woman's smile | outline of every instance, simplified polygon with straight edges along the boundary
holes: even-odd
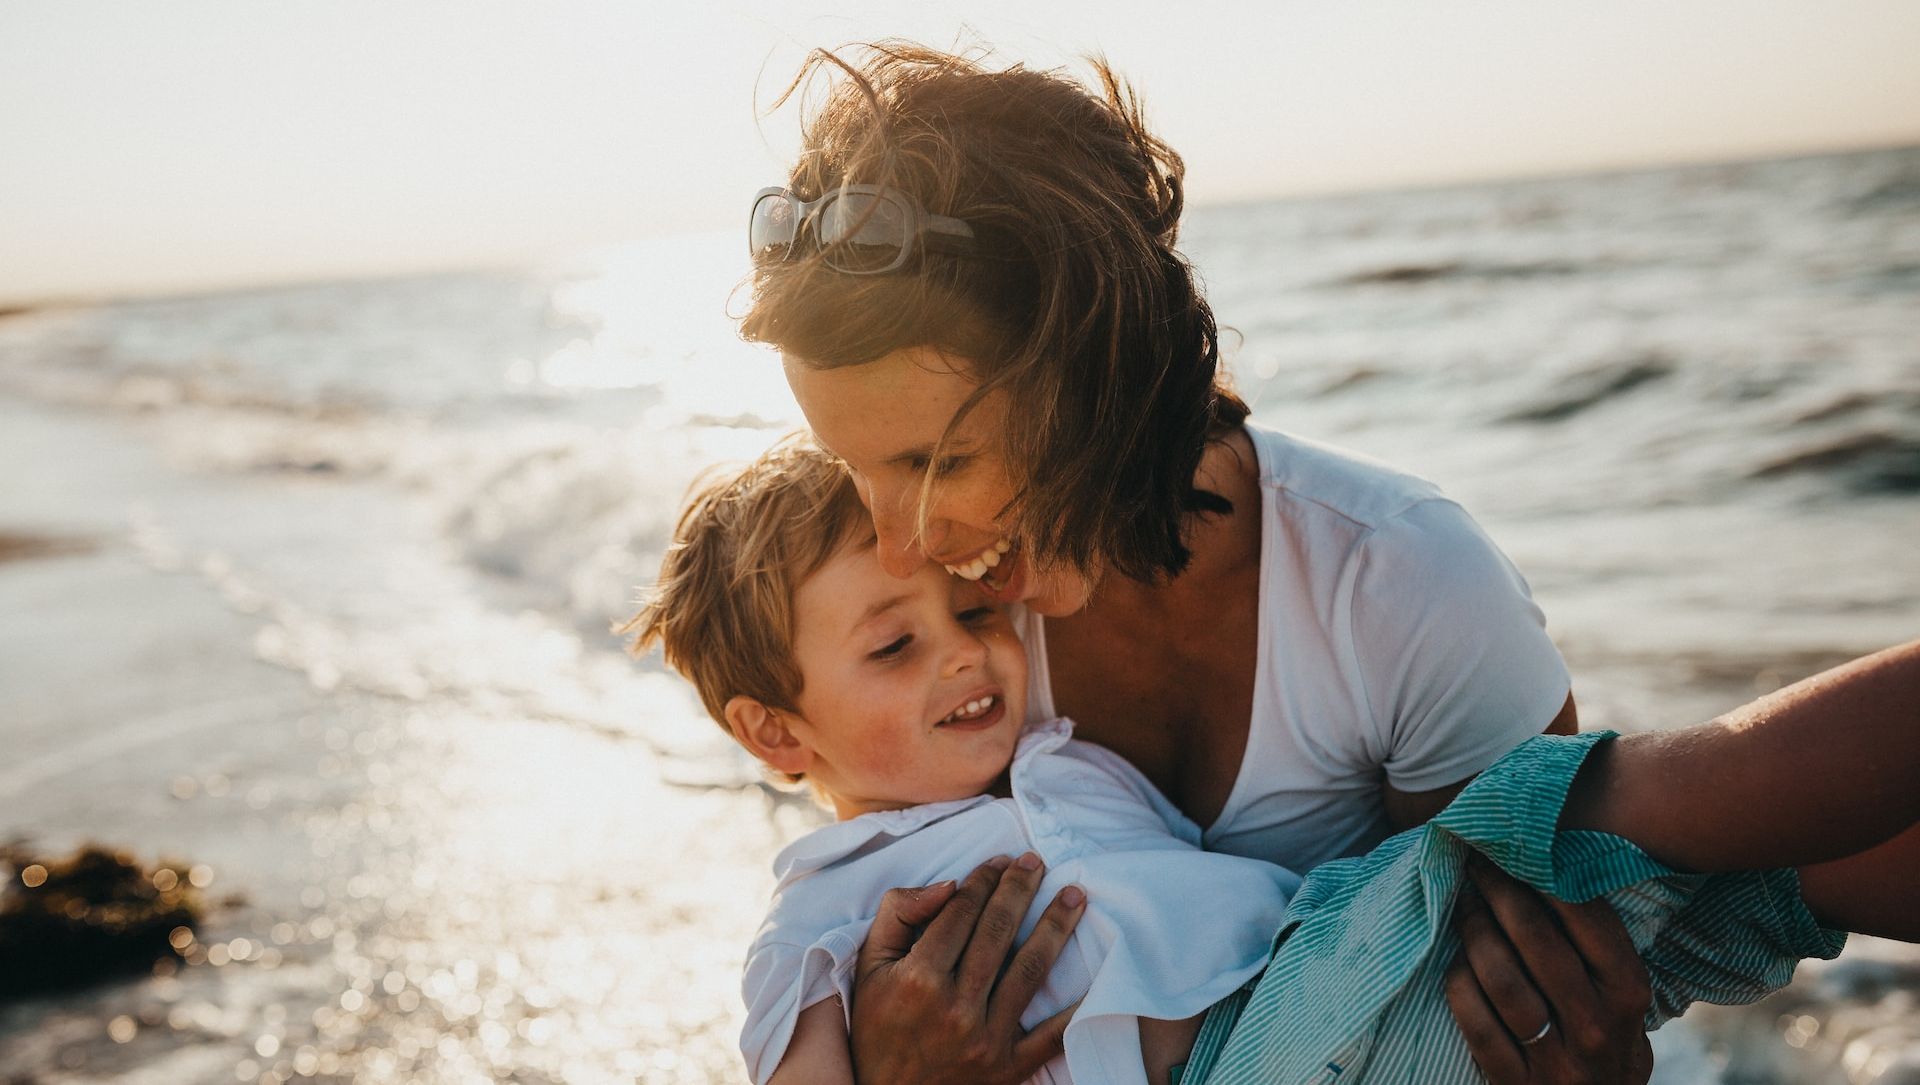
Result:
[[[944,568],[950,573],[970,581],[978,581],[990,571],[1001,564],[1003,558],[1013,545],[1011,541],[1003,537],[970,558],[959,562],[943,562]]]

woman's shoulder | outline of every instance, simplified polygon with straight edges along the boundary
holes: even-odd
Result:
[[[1249,423],[1244,430],[1258,457],[1258,475],[1270,519],[1316,513],[1330,514],[1365,530],[1381,527],[1421,503],[1444,499],[1444,494],[1430,481],[1370,456],[1320,441]]]
[[[1181,587],[1210,598],[1256,584],[1255,594],[1299,595],[1304,584],[1330,587],[1347,579],[1347,567],[1364,556],[1413,550],[1444,561],[1463,547],[1476,550],[1487,544],[1470,516],[1426,479],[1354,451],[1256,424],[1247,424],[1214,440],[1195,483],[1228,499],[1234,508],[1230,517],[1203,517],[1190,540],[1196,558]]]
[[[1489,591],[1526,595],[1525,582],[1470,513],[1427,480],[1357,452],[1264,427],[1246,427],[1260,458],[1263,505],[1262,592],[1319,595],[1318,589],[1381,594],[1397,613],[1410,610],[1408,591],[1426,601],[1458,595],[1467,602],[1482,600]]]

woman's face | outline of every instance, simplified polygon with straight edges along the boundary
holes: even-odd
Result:
[[[1003,392],[992,393],[969,414],[934,464],[933,452],[952,417],[978,384],[969,363],[929,347],[903,349],[866,364],[823,369],[787,355],[784,372],[819,443],[846,463],[874,522],[881,564],[892,576],[906,578],[929,560],[981,585],[1000,602],[1023,602],[1034,611],[1057,618],[1084,608],[1092,584],[1076,570],[1059,566],[1037,569],[1001,515],[1015,489],[1002,453],[1001,428],[1007,406]],[[930,471],[937,479],[922,535],[915,532],[923,482]]]

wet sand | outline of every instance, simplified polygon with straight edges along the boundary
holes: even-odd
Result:
[[[309,675],[263,661],[256,645],[269,620],[222,596],[190,559],[170,568],[140,548],[121,507],[88,523],[34,524],[14,535],[93,534],[101,545],[0,565],[0,673],[9,700],[8,757],[0,766],[0,831],[56,851],[91,839],[212,867],[214,908],[185,964],[143,979],[0,1007],[0,1080],[35,1083],[288,1081],[389,1082],[711,1082],[735,1080],[738,964],[767,892],[766,858],[805,813],[749,790],[682,789],[661,782],[657,755],[642,743],[472,700],[317,690]],[[90,466],[122,468],[68,485],[138,490],[143,448],[95,419],[43,416],[7,430],[4,450],[47,465],[86,445]],[[15,486],[0,505],[32,515],[34,498]]]

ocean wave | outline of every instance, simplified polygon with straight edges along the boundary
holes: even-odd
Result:
[[[1592,269],[1577,264],[1549,261],[1517,263],[1503,263],[1460,261],[1390,265],[1347,274],[1325,284],[1336,287],[1387,285],[1415,285],[1448,280],[1515,280],[1573,276],[1585,273]]]
[[[1871,188],[1847,201],[1848,210],[1858,213],[1879,214],[1920,205],[1920,171],[1905,171],[1883,180]]]
[[[44,403],[103,409],[133,414],[166,414],[194,408],[281,415],[308,420],[355,423],[375,412],[376,406],[362,396],[298,396],[267,381],[220,374],[214,370],[184,371],[134,365],[113,366],[95,353],[80,349],[63,352],[52,365],[21,364],[0,366],[0,382],[7,390]]]
[[[1860,275],[1855,282],[1866,294],[1883,293],[1905,295],[1920,295],[1920,262],[1888,264]]]
[[[745,459],[776,438],[773,430],[726,429],[690,432],[717,436],[715,440],[663,441],[643,425],[621,437],[596,434],[550,435],[469,462],[432,465],[430,483],[443,495],[442,531],[468,563],[486,573],[511,603],[566,616],[585,640],[611,644],[610,625],[628,615],[640,586],[651,582],[688,484],[717,460]],[[740,442],[738,449],[714,447],[729,437]]]
[[[1643,355],[1560,377],[1541,399],[1509,411],[1498,418],[1500,422],[1537,424],[1563,421],[1655,382],[1667,379],[1676,371],[1672,360],[1658,355]]]
[[[1869,495],[1920,494],[1920,436],[1876,430],[1846,434],[1798,448],[1764,462],[1749,473],[1752,479],[1772,479],[1805,474],[1824,474],[1838,477],[1852,492]]]
[[[1879,414],[1904,415],[1920,421],[1920,392],[1854,390],[1843,393],[1797,412],[1788,421],[1791,426],[1805,426]]]
[[[1340,368],[1327,374],[1305,394],[1318,398],[1331,397],[1364,386],[1369,386],[1392,375],[1391,370],[1375,365],[1359,364]]]

